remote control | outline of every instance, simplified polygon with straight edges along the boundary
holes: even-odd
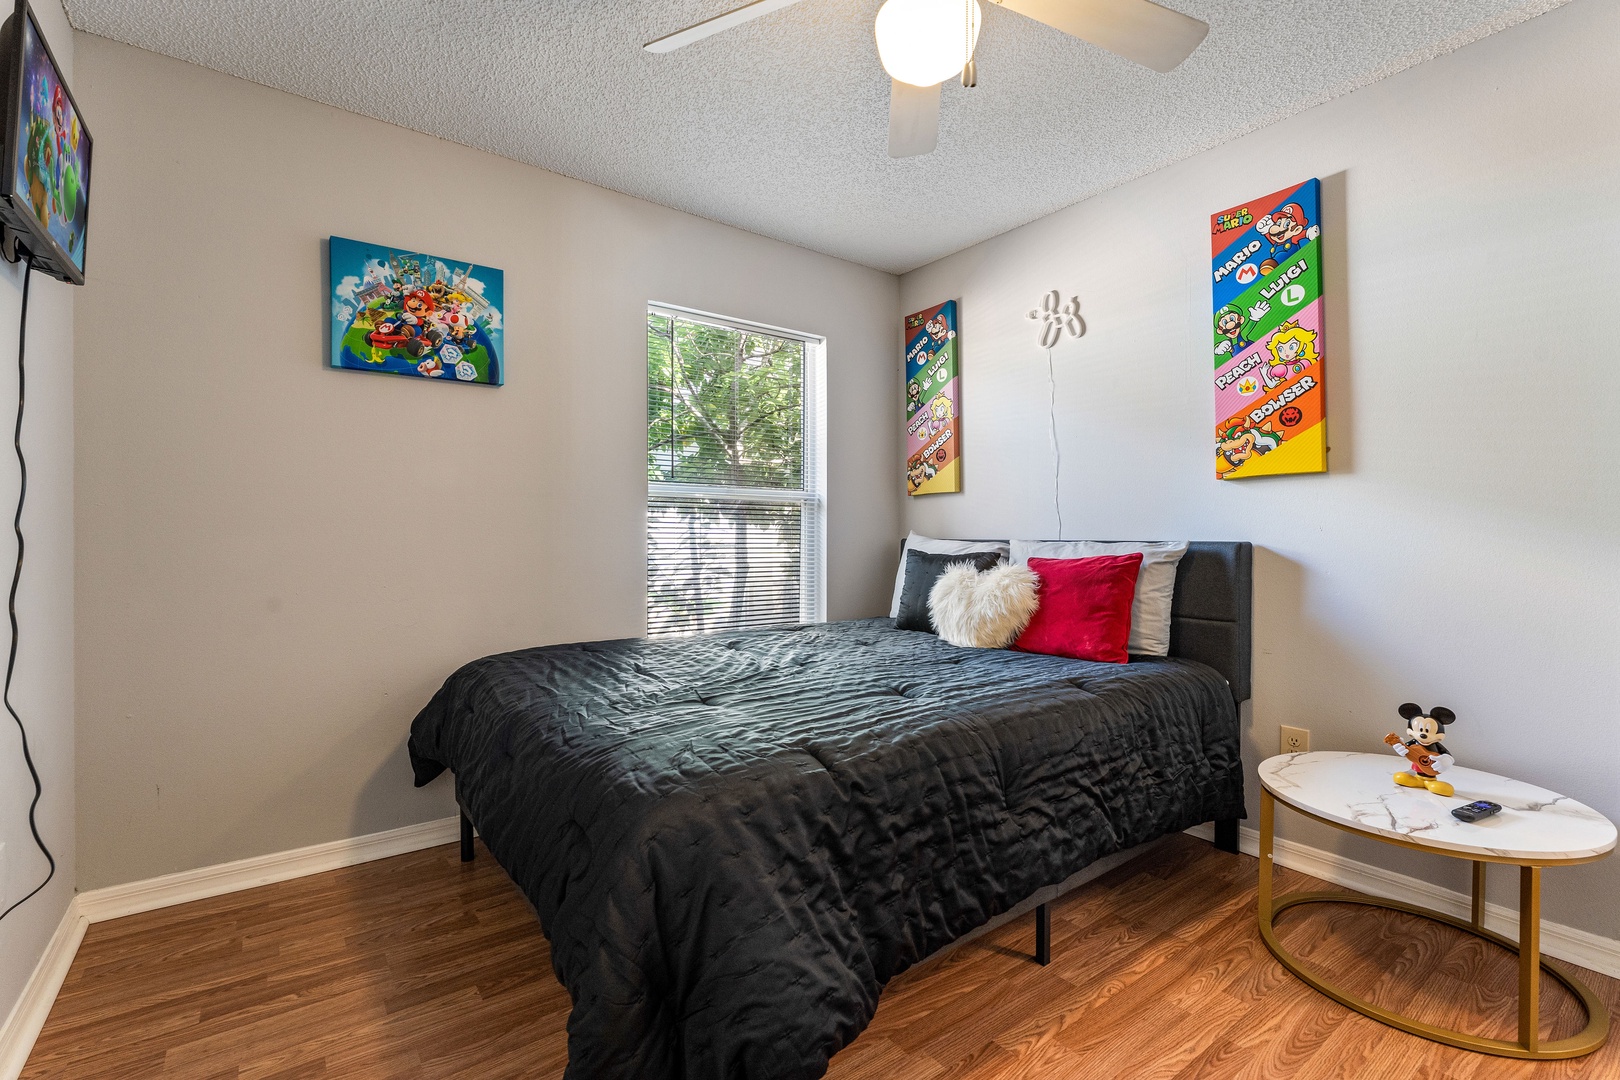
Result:
[[[1480,800],[1455,808],[1451,812],[1454,817],[1462,821],[1473,823],[1500,812],[1503,807],[1493,802]]]

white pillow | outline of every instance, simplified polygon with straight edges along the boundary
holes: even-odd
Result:
[[[981,573],[968,564],[957,564],[946,569],[935,582],[928,599],[929,612],[939,637],[953,645],[980,648],[1007,648],[1028,625],[1038,606],[1038,577],[1026,567],[1002,563]]]
[[[1005,558],[1009,555],[1009,545],[1006,541],[992,542],[932,539],[912,532],[908,536],[905,547],[900,556],[891,606],[890,618],[898,618],[903,589],[906,564],[906,551],[913,550],[939,554],[962,554],[987,551],[997,552]]]
[[[1125,555],[1141,552],[1143,556],[1132,606],[1128,653],[1157,656],[1169,655],[1171,614],[1177,565],[1189,546],[1186,542],[1098,542],[1094,541],[1052,542],[1013,540],[1011,544],[1011,563],[1024,566],[1030,558],[1068,559]]]

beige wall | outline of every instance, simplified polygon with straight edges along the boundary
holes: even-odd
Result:
[[[1620,389],[1612,311],[1620,267],[1620,4],[1580,1],[916,271],[901,280],[906,311],[955,296],[963,300],[965,431],[964,493],[909,500],[908,525],[929,535],[1050,536],[1055,532],[1047,359],[1025,314],[1050,288],[1079,295],[1088,333],[1055,350],[1064,521],[1069,537],[1247,539],[1256,543],[1255,689],[1245,746],[1254,812],[1253,762],[1277,752],[1280,722],[1312,728],[1315,748],[1381,752],[1401,701],[1450,705],[1461,718],[1446,742],[1463,764],[1518,776],[1575,796],[1620,819],[1620,471],[1615,461]],[[1329,475],[1214,480],[1208,214],[1313,176],[1323,177]],[[1620,939],[1620,857],[1546,874],[1547,918]],[[1465,867],[1285,821],[1288,836],[1466,891]],[[1492,899],[1515,906],[1511,874],[1496,873]]]
[[[896,278],[99,38],[79,35],[80,96],[98,134],[93,276],[78,306],[80,814],[82,884],[95,887],[453,814],[447,782],[413,792],[403,747],[410,719],[452,669],[489,652],[545,643],[641,634],[644,628],[645,304],[654,299],[826,335],[829,374],[829,616],[840,619],[883,612],[900,512],[897,489]],[[326,273],[321,242],[333,233],[501,266],[506,274],[507,386],[494,390],[331,370],[324,367]]]
[[[41,832],[58,862],[58,871],[48,888],[0,922],[0,1049],[7,1045],[4,1022],[72,898],[75,882],[74,785],[73,349],[74,287],[36,273],[30,286],[27,352],[26,412],[23,443],[28,462],[28,492],[24,519],[26,565],[18,596],[20,640],[12,700],[28,729],[32,754],[45,788],[37,816]],[[28,808],[35,792],[22,758],[20,739],[12,717],[0,711],[0,911],[38,886],[50,868],[29,834]],[[0,511],[6,522],[0,537],[0,594],[8,588],[15,550],[9,522],[18,492],[18,469],[8,440],[16,404],[16,346],[22,282],[21,267],[0,262],[0,425],[8,432],[0,456]],[[73,76],[74,40],[61,7],[53,0],[37,0],[34,5],[47,41],[68,79],[91,131],[99,135],[95,114],[85,105]],[[0,666],[10,636],[0,609]],[[93,274],[96,255],[93,235],[87,261]],[[0,1052],[0,1075],[11,1064]]]

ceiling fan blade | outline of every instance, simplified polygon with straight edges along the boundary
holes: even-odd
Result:
[[[892,158],[905,158],[929,154],[936,148],[938,139],[941,86],[919,87],[892,79],[889,123],[889,153]]]
[[[1168,72],[1180,64],[1204,39],[1210,29],[1207,23],[1145,0],[996,0],[999,5],[1160,72]]]
[[[747,4],[647,43],[644,47],[648,52],[666,53],[682,47],[746,22],[799,2],[801,0],[756,0]]]

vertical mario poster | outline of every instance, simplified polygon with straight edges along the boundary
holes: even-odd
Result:
[[[1320,181],[1312,178],[1300,184],[1212,215],[1213,336],[1212,341],[1216,411],[1216,474],[1219,479],[1327,471],[1324,395],[1320,250]]]
[[[960,492],[960,404],[958,312],[954,300],[905,317],[907,396],[907,494],[914,495]]]

